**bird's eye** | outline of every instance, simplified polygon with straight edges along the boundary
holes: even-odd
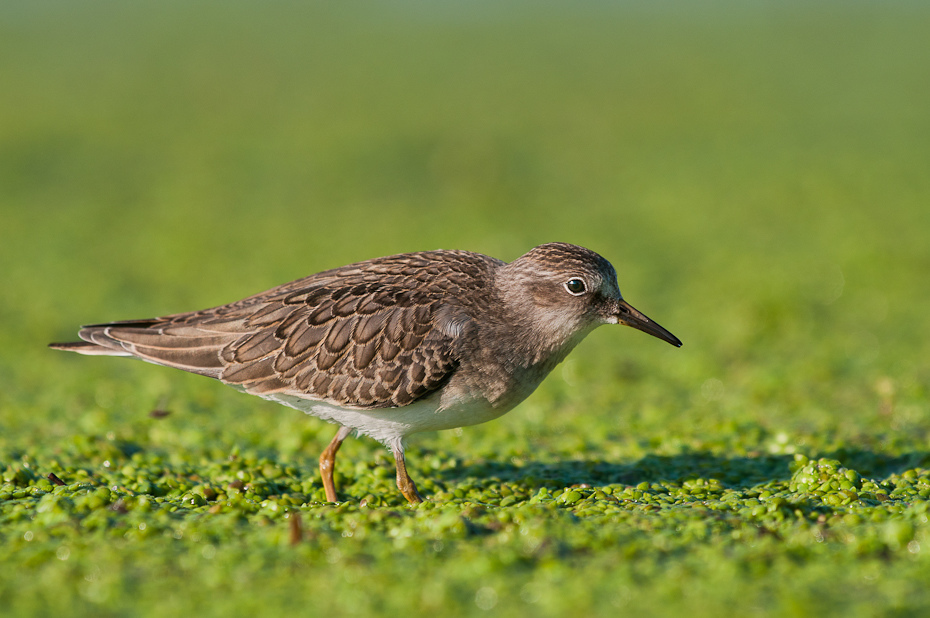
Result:
[[[573,295],[579,295],[583,294],[586,290],[585,282],[581,279],[577,278],[573,278],[565,283],[565,287],[568,292]]]

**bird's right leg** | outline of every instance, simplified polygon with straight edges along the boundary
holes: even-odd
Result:
[[[423,502],[423,498],[418,491],[415,483],[409,475],[406,469],[404,451],[403,445],[398,443],[391,446],[395,460],[396,470],[396,482],[398,488],[411,505]]]
[[[335,457],[342,443],[350,434],[352,429],[348,427],[342,426],[327,447],[320,456],[319,463],[320,472],[326,496],[327,502],[337,502],[338,499],[333,478],[335,463]]]

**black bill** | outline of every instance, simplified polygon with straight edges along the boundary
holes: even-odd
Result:
[[[618,301],[617,316],[619,323],[632,327],[654,336],[677,347],[682,347],[682,342],[670,332],[634,308],[624,300]]]

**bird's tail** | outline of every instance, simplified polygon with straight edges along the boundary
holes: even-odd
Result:
[[[78,341],[80,342],[52,343],[47,347],[58,350],[70,351],[85,355],[123,356],[133,356],[129,352],[123,349],[116,349],[99,345],[88,341]]]

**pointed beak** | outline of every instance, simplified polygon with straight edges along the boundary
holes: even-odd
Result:
[[[620,299],[618,303],[616,316],[619,323],[635,328],[665,341],[677,347],[682,347],[682,342],[670,332],[634,308],[624,300]]]

